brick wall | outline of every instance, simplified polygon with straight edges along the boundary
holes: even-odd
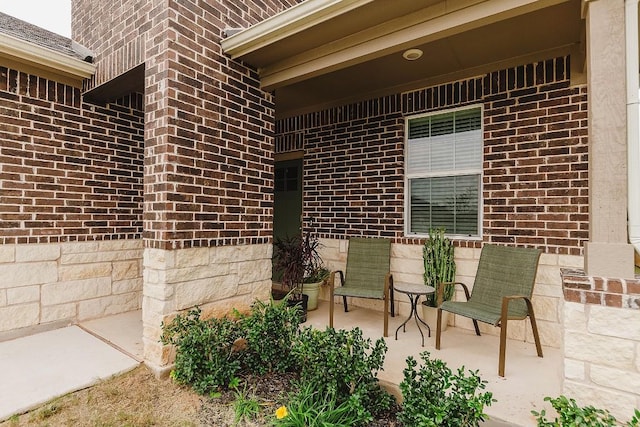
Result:
[[[222,29],[247,27],[294,5],[302,0],[236,1],[232,0],[212,1],[123,0],[104,2],[97,2],[93,0],[72,0],[72,39],[96,52],[97,74],[87,86],[91,87],[105,82],[164,52],[171,44],[193,41],[195,34],[187,34],[169,30],[169,21],[185,23],[190,20],[203,28],[208,26],[215,29],[211,34],[198,33],[200,45],[195,47],[201,55],[206,50],[219,55],[220,50],[215,41],[220,38]]]
[[[271,95],[261,91],[257,72],[222,55],[219,42],[227,28],[246,27],[297,3],[292,0],[252,1],[240,2],[224,1],[212,2],[178,1],[158,2],[122,1],[114,9],[110,6],[94,9],[94,1],[75,0],[73,29],[78,42],[96,51],[97,76],[94,84],[115,77],[140,62],[145,62],[145,183],[144,236],[147,247],[167,249],[244,244],[261,244],[270,242],[272,231],[273,144],[273,101]]]
[[[226,28],[247,27],[297,3],[293,0],[243,1],[123,1],[115,5],[94,9],[94,1],[74,0],[73,7],[79,12],[73,22],[74,36],[82,44],[96,51],[97,77],[93,84],[113,78],[140,62],[145,64],[145,91],[144,245],[144,264],[151,274],[145,275],[143,310],[145,361],[159,369],[170,361],[171,349],[159,343],[159,326],[162,321],[191,305],[206,306],[209,313],[222,312],[232,302],[247,306],[254,297],[265,298],[270,288],[270,244],[272,236],[273,194],[273,124],[274,108],[272,96],[261,91],[257,72],[223,55],[219,43]],[[176,261],[194,253],[202,253],[198,279],[187,284],[171,279],[181,272],[182,264]],[[237,272],[238,263],[224,258],[225,253],[235,253],[233,247],[238,249],[236,255],[252,253],[258,265],[250,278]],[[127,66],[120,66],[122,56],[127,57]]]
[[[82,103],[79,89],[0,66],[0,120],[3,124],[0,136],[0,244],[25,243],[44,243],[70,241],[128,239],[140,238],[142,231],[142,176],[143,158],[141,96],[132,96],[103,107]]]
[[[563,292],[565,300],[571,302],[593,305],[600,305],[615,308],[626,308],[640,310],[640,276],[637,276],[633,279],[598,277],[599,276],[587,276],[583,269],[565,269],[561,271],[563,284]]]
[[[489,73],[484,76],[279,120],[276,126],[276,134],[302,133],[305,147],[304,174],[304,212],[305,226],[314,228],[324,238],[345,238],[352,235],[387,236],[403,243],[421,243],[420,239],[404,239],[404,178],[403,174],[404,138],[404,118],[411,115],[466,105],[482,104],[484,113],[483,241],[540,247],[548,253],[581,255],[583,243],[588,239],[587,108],[586,87],[571,87],[570,82],[570,61],[567,56]],[[478,241],[457,241],[458,246],[480,247]]]

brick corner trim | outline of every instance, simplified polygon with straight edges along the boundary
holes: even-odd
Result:
[[[608,307],[633,309],[640,310],[640,275],[633,279],[611,278],[593,276],[589,276],[581,269],[561,269],[563,292],[565,301],[606,306]]]

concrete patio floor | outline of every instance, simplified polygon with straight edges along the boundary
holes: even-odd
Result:
[[[0,342],[0,365],[2,369],[2,381],[0,381],[0,421],[17,414],[25,412],[62,395],[88,387],[100,381],[136,368],[140,362],[77,326],[70,326],[7,341]]]
[[[3,380],[0,385],[0,420],[35,407],[58,396],[90,386],[98,381],[134,368],[142,358],[142,332],[141,311],[136,311],[85,322],[80,325],[55,330],[0,343],[0,364],[4,369]],[[421,348],[420,335],[413,321],[407,324],[405,333],[400,330],[397,342],[394,336],[395,329],[406,319],[407,312],[402,312],[390,321],[390,337],[385,338],[388,348],[384,369],[379,375],[380,380],[397,384],[401,381],[406,357],[412,355],[417,358],[422,351],[429,351],[431,356],[444,360],[452,370],[464,365],[466,369],[479,370],[482,378],[488,381],[487,388],[498,401],[485,410],[492,418],[484,427],[521,426],[525,427],[537,425],[529,411],[549,407],[543,400],[545,396],[558,396],[561,388],[561,359],[559,350],[544,347],[544,358],[537,358],[534,345],[516,341],[507,342],[506,379],[497,376],[498,338],[493,336],[476,337],[472,332],[449,327],[443,334],[441,351],[435,350],[433,334],[431,338],[425,337],[425,346]],[[362,329],[364,335],[375,340],[382,335],[382,313],[354,306],[345,314],[341,305],[335,308],[334,327],[345,329],[357,326]],[[324,329],[328,323],[328,302],[321,301],[317,310],[310,311],[305,324]]]

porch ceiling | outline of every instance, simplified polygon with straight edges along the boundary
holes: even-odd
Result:
[[[574,53],[578,63],[583,61],[584,22],[581,17],[581,0],[402,0],[386,1],[358,0],[326,1],[307,0],[294,8],[223,40],[223,49],[234,58],[258,68],[264,90],[275,91],[277,116],[282,117],[333,105],[481,74],[494,69],[561,54]],[[409,48],[420,48],[425,54],[416,61],[403,60],[402,52]]]

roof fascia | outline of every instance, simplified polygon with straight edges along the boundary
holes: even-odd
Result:
[[[234,59],[296,34],[304,30],[374,1],[375,0],[306,0],[255,25],[229,36],[221,41],[223,51]]]
[[[34,64],[42,68],[49,69],[54,73],[68,76],[78,79],[84,79],[89,78],[95,73],[96,67],[94,64],[86,62],[35,44],[4,34],[0,33],[0,55],[11,57],[18,61],[28,64]]]

